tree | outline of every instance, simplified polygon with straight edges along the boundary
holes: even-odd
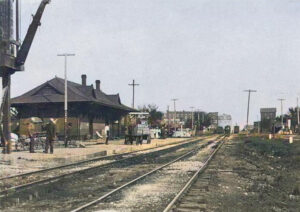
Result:
[[[294,130],[297,128],[298,121],[297,116],[297,107],[293,108],[294,107],[291,107],[286,114],[283,115],[283,123],[287,123],[287,120],[290,119],[291,121],[291,129]],[[276,117],[276,121],[281,122],[281,116],[277,116],[279,117]]]
[[[298,123],[297,114],[297,108],[289,108],[289,111],[286,117],[285,117],[286,119],[289,118],[291,119],[291,127],[294,131],[295,130]]]
[[[148,112],[149,114],[149,125],[152,127],[160,127],[160,124],[163,117],[163,113],[160,111],[158,111],[158,106],[157,106],[154,104],[148,104],[147,106],[145,105],[141,106],[143,107],[138,107],[138,109],[142,112]]]

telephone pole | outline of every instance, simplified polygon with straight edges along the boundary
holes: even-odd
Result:
[[[175,126],[176,114],[176,101],[177,101],[179,100],[175,98],[170,100],[174,102],[174,109],[173,122]]]
[[[247,123],[246,127],[248,128],[249,122],[249,113],[250,101],[250,97],[252,92],[258,92],[255,90],[247,89],[249,90],[244,90],[244,92],[248,92],[248,100],[247,115]]]
[[[299,99],[297,96],[297,124],[299,128]]]
[[[64,98],[64,130],[64,135],[65,147],[67,147],[67,131],[68,113],[68,97],[67,80],[67,58],[71,56],[75,56],[75,54],[65,53],[63,54],[59,54],[56,56],[63,57],[64,57],[65,61],[64,74],[65,80],[64,85],[65,89]]]
[[[168,135],[170,132],[170,107],[168,104],[167,108],[167,112],[168,126]]]
[[[136,84],[134,78],[132,84],[128,84],[128,85],[133,87],[133,97],[132,104],[132,108],[134,108],[135,98],[135,87],[140,85],[138,84]]]
[[[192,120],[192,125],[191,123],[192,127],[191,129],[193,130],[194,124],[194,107],[190,107],[192,111],[191,110],[192,115],[191,119],[192,118],[191,122]]]
[[[281,98],[277,100],[281,102],[281,120],[282,130],[284,128],[283,119],[283,101],[286,100]]]

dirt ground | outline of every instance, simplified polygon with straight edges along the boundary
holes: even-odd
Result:
[[[44,154],[42,149],[38,150],[33,154],[27,151],[13,152],[10,155],[0,154],[0,178],[4,177],[47,168],[63,165],[102,156],[118,154],[153,148],[185,141],[188,139],[186,138],[169,138],[165,139],[153,139],[151,144],[136,145],[124,145],[124,140],[114,140],[109,142],[109,146],[98,142],[93,145],[86,145],[85,148],[61,148],[54,148],[54,154]],[[202,137],[204,140],[205,136]]]
[[[207,192],[203,192],[199,199],[204,199],[206,204],[205,211],[273,211],[277,212],[284,211],[300,211],[300,141],[289,144],[287,140],[280,139],[274,140],[269,140],[259,137],[236,137],[225,144],[220,150],[215,158],[211,163],[202,178],[209,179]],[[201,181],[201,177],[197,181]]]

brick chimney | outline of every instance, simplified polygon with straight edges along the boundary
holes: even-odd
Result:
[[[95,81],[96,85],[96,90],[100,90],[100,85],[101,81],[99,80],[97,80]]]
[[[86,86],[87,82],[87,75],[83,74],[82,76],[81,74],[82,81],[82,85],[85,86]]]

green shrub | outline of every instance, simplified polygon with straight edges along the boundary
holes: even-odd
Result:
[[[252,140],[251,138],[251,142],[249,142],[249,138],[245,144],[248,147],[254,149],[259,153],[265,155],[270,155],[280,157],[285,156],[289,156],[291,153],[291,148],[290,144],[287,143],[279,140],[262,140],[257,138],[253,138]]]

